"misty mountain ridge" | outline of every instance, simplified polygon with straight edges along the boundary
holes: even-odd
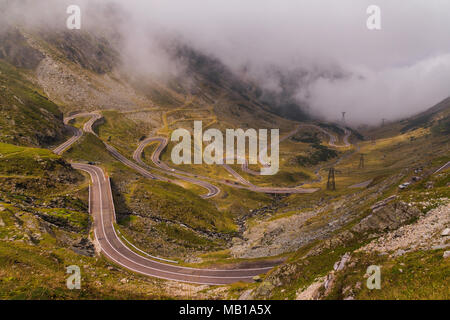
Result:
[[[177,67],[177,72],[163,76],[145,71],[139,73],[126,69],[132,61],[120,52],[118,39],[109,40],[105,36],[86,31],[50,30],[45,28],[34,31],[27,31],[11,26],[0,33],[0,58],[20,69],[34,70],[35,76],[35,83],[66,111],[93,110],[98,107],[102,108],[133,109],[137,106],[146,106],[157,104],[175,107],[184,103],[184,96],[189,95],[194,96],[206,105],[213,104],[218,112],[231,119],[232,125],[241,124],[248,127],[259,122],[252,118],[251,123],[242,123],[240,113],[244,112],[253,115],[261,114],[262,119],[268,118],[263,113],[273,114],[288,119],[302,121],[317,118],[317,113],[311,112],[306,97],[298,97],[298,93],[303,87],[307,93],[308,84],[318,79],[342,79],[350,75],[335,67],[333,71],[323,72],[318,69],[313,73],[299,68],[288,71],[284,71],[274,66],[267,68],[266,73],[271,74],[265,79],[278,79],[277,83],[268,84],[251,77],[244,67],[240,72],[233,72],[216,58],[201,53],[177,40],[161,41],[160,45]],[[409,124],[404,121],[403,131],[413,128],[418,121],[411,120]],[[426,122],[430,119],[421,117],[421,122]],[[217,103],[225,98],[226,103]]]
[[[30,31],[11,26],[1,32],[0,57],[18,68],[27,68],[35,71],[38,81],[46,93],[68,110],[81,107],[91,111],[94,106],[106,108],[132,108],[137,99],[140,106],[156,103],[168,103],[174,106],[181,104],[183,98],[174,98],[179,94],[183,95],[190,94],[200,97],[199,92],[203,92],[204,103],[214,103],[227,92],[228,99],[234,99],[253,113],[255,108],[284,117],[299,120],[305,120],[311,118],[294,100],[288,88],[280,92],[273,92],[261,89],[255,82],[244,80],[229,69],[217,59],[203,54],[177,41],[166,41],[160,45],[178,68],[176,72],[162,75],[140,70],[136,71],[127,67],[132,63],[132,59],[121,53],[117,43],[93,32],[60,30],[52,30],[45,28]],[[110,83],[109,90],[105,88],[105,83]],[[106,81],[101,85],[95,83]],[[74,86],[79,88],[74,91]],[[110,97],[103,98],[106,94]],[[122,95],[116,94],[121,91]]]
[[[46,10],[40,10],[37,2],[26,0],[2,0],[2,29],[7,29],[4,25],[17,26],[31,34],[41,34],[42,38],[88,69],[107,74],[113,70],[126,75],[121,81],[125,83],[139,75],[149,82],[154,82],[153,87],[167,87],[167,81],[184,81],[180,85],[189,90],[189,84],[195,83],[195,72],[186,74],[192,59],[180,56],[179,48],[185,47],[199,55],[221,64],[250,91],[242,93],[269,107],[270,112],[298,120],[312,117],[334,122],[340,120],[342,112],[347,112],[347,123],[354,125],[366,124],[376,125],[384,118],[394,121],[422,111],[450,95],[444,84],[449,82],[450,59],[442,40],[448,37],[441,27],[425,24],[413,40],[404,33],[408,29],[390,26],[390,37],[385,37],[385,33],[369,33],[354,26],[359,22],[360,5],[347,8],[348,14],[338,15],[327,5],[320,9],[326,23],[327,29],[311,18],[318,8],[292,3],[289,11],[272,10],[271,19],[266,20],[267,8],[260,6],[249,11],[245,5],[241,12],[227,11],[216,12],[211,6],[200,5],[211,14],[199,16],[198,3],[179,3],[176,10],[167,11],[169,4],[134,1],[127,3],[115,0],[79,2],[83,15],[81,33],[74,30],[69,34],[65,28],[66,10],[71,1],[46,0]],[[406,24],[415,16],[396,11],[388,5],[393,14],[400,14]],[[79,49],[79,33],[85,38],[84,48]],[[446,14],[445,9],[433,13],[439,17]],[[205,68],[216,69],[205,61]],[[229,25],[230,17],[234,23],[234,28]],[[135,83],[141,84],[143,79],[136,79]],[[218,19],[222,14],[229,19]],[[330,41],[321,41],[328,36]],[[418,28],[413,23],[410,28]]]
[[[379,42],[363,30],[363,37],[375,42],[373,48],[358,36],[359,31],[348,31],[343,40],[341,26],[353,19],[346,12],[361,8],[355,3],[329,24],[337,22],[335,29],[321,30],[315,22],[327,16],[327,8],[303,8],[295,3],[279,17],[278,7],[251,0],[230,6],[230,1],[221,4],[234,10],[216,12],[212,2],[179,2],[100,0],[79,0],[83,15],[82,30],[68,30],[65,26],[67,0],[0,0],[0,262],[0,298],[9,299],[281,299],[448,299],[449,290],[443,276],[449,271],[450,178],[448,145],[450,134],[450,97],[436,104],[449,90],[435,84],[445,83],[446,56],[439,55],[417,60],[415,54],[406,55],[400,43],[393,59],[388,49],[377,70],[368,61],[376,64]],[[173,155],[180,144],[170,138],[177,128],[195,132],[194,122],[201,121],[203,129],[280,129],[277,152],[280,170],[272,176],[261,175],[262,164],[176,164]],[[79,266],[83,276],[81,290],[68,290],[66,266]],[[382,271],[382,290],[371,290],[366,284],[367,267],[377,265]],[[199,269],[217,269],[220,287]],[[253,272],[237,283],[236,273],[248,268]],[[188,267],[184,278],[173,278],[177,267]],[[180,282],[200,276],[198,284]],[[420,42],[421,34],[416,34],[413,43]],[[142,273],[135,266],[150,267]],[[345,121],[341,121],[341,112],[347,112]],[[116,259],[110,248],[122,256]],[[167,282],[166,268],[172,270]],[[394,32],[391,42],[399,42]],[[123,240],[124,249],[115,248]],[[400,56],[403,64],[394,66]]]

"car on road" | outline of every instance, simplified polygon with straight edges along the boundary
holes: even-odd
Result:
[[[403,190],[404,189],[405,189],[410,185],[412,184],[409,182],[405,182],[407,183],[404,183],[400,185],[399,184],[399,189]]]

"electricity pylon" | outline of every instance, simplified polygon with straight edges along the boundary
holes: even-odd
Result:
[[[364,158],[364,154],[360,154],[360,158],[359,167],[361,169],[363,169],[365,164]]]
[[[334,167],[331,167],[329,170],[329,172],[327,184],[327,190],[336,190],[335,177],[335,171]]]

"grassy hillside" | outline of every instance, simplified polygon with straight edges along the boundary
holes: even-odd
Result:
[[[327,144],[329,137],[307,126],[280,145],[280,172],[274,176],[255,176],[244,173],[237,164],[232,167],[252,183],[262,186],[303,186],[321,188],[314,194],[271,195],[222,186],[219,196],[206,200],[199,197],[206,191],[200,187],[168,177],[169,183],[147,179],[110,156],[103,142],[113,145],[129,160],[139,141],[148,136],[167,135],[179,127],[192,129],[193,121],[202,120],[205,128],[279,128],[281,137],[298,127],[297,123],[281,116],[305,120],[307,116],[301,111],[289,113],[294,106],[289,88],[295,78],[285,80],[282,97],[266,93],[227,70],[220,62],[183,47],[172,48],[175,60],[185,62],[186,72],[168,79],[132,75],[121,69],[119,54],[108,40],[88,33],[71,34],[57,33],[23,35],[18,31],[0,34],[0,299],[89,299],[122,298],[127,299],[189,297],[191,288],[196,298],[238,297],[245,292],[255,298],[295,299],[317,283],[317,297],[322,299],[449,298],[445,280],[449,273],[449,261],[443,258],[444,246],[438,229],[426,229],[440,224],[447,216],[436,210],[449,205],[449,172],[432,173],[450,160],[448,151],[450,102],[449,98],[419,115],[359,132],[353,130],[352,140],[359,143],[346,148],[335,148]],[[88,175],[74,170],[69,162],[92,162],[104,169],[110,178],[118,220],[115,226],[123,238],[150,254],[173,259],[188,266],[230,264],[273,258],[288,259],[257,283],[228,286],[215,293],[204,287],[181,285],[140,276],[114,265],[95,253],[92,231],[92,218],[88,212]],[[61,110],[68,112],[101,110],[104,120],[95,130],[99,135],[85,134],[61,157],[51,153],[50,148],[66,139]],[[366,246],[386,239],[399,238],[404,227],[417,226],[416,232],[425,238],[431,234],[434,238],[417,249],[412,245],[399,255],[397,249],[379,255]],[[221,166],[182,165],[179,169],[218,180],[237,181]],[[363,284],[365,268],[372,263],[382,266],[384,283],[383,291],[368,291]],[[65,286],[66,266],[79,265],[83,274],[82,291],[69,291]],[[339,125],[316,123],[337,136],[339,144],[345,132]],[[326,190],[328,169],[332,165],[336,170],[336,190]],[[333,267],[348,253],[353,259],[339,272]],[[171,165],[170,154],[175,144],[171,143],[161,157]],[[144,160],[151,166],[150,156],[156,145],[150,145],[145,151]],[[72,121],[80,129],[88,117]],[[398,186],[406,181],[411,184],[402,191]],[[435,223],[425,223],[433,213],[436,217]],[[373,208],[389,197],[389,202]],[[362,154],[365,167],[359,165]]]
[[[433,132],[438,135],[448,136],[450,119],[450,98],[448,98],[425,111],[418,114],[399,121],[390,122],[383,126],[370,129],[363,132],[366,136],[373,138],[381,138],[393,136],[402,133],[407,133],[414,130],[423,129],[431,130]]]
[[[166,299],[170,297],[188,298],[197,291],[196,285],[191,287],[190,293],[183,290],[178,285],[137,275],[117,267],[95,255],[90,233],[92,221],[87,211],[87,180],[65,162],[48,150],[22,147],[0,143],[0,299]],[[68,290],[66,284],[67,277],[66,268],[71,265],[80,266],[82,279],[81,290]],[[205,292],[195,294],[199,297],[209,298],[215,296]],[[189,239],[184,236],[185,242]]]
[[[50,101],[43,94],[39,92],[35,85],[27,80],[28,76],[26,72],[18,69],[0,59],[0,141],[4,142],[24,145],[29,146],[45,146],[54,145],[61,141],[65,138],[64,131],[64,126],[62,120],[62,114],[59,110],[58,106]]]
[[[21,147],[0,143],[0,181],[3,192],[7,193],[13,196],[18,194],[35,195],[47,195],[52,193],[48,189],[59,190],[66,188],[78,183],[82,180],[82,176],[68,164],[50,151],[42,149]]]
[[[223,232],[232,232],[234,228],[226,214],[218,211],[213,204],[202,199],[193,193],[173,184],[162,183],[157,181],[145,182],[147,183],[137,182],[130,186],[129,193],[125,196],[131,201],[135,201],[131,209],[144,216],[155,216],[159,218],[166,219],[183,223],[193,228]],[[140,208],[137,201],[144,201]]]
[[[101,114],[104,116],[104,122],[97,129],[99,136],[105,141],[114,146],[124,154],[128,156],[132,154],[137,147],[140,141],[151,131],[152,127],[148,124],[142,121],[130,119],[123,114],[116,111],[105,111]]]
[[[345,157],[337,166],[337,191],[324,191],[326,180],[321,183],[323,190],[311,196],[295,195],[285,200],[287,205],[268,216],[271,222],[262,219],[253,223],[263,223],[260,228],[271,228],[278,223],[281,235],[288,224],[298,224],[297,230],[309,238],[292,257],[288,264],[275,270],[255,292],[255,297],[292,299],[301,293],[303,298],[312,292],[322,299],[342,299],[350,296],[355,299],[445,299],[448,295],[444,279],[449,272],[448,259],[443,258],[445,247],[433,246],[439,239],[445,223],[436,230],[427,232],[425,227],[417,227],[417,239],[413,240],[418,246],[406,246],[407,253],[398,257],[396,251],[375,255],[365,249],[361,252],[354,251],[383,236],[392,228],[396,230],[400,226],[414,226],[417,221],[426,221],[433,210],[440,210],[435,221],[443,221],[448,214],[450,175],[448,171],[433,175],[434,171],[450,160],[447,147],[448,137],[434,134],[431,128],[436,124],[432,122],[403,134],[398,127],[395,135],[371,142],[360,143],[358,152]],[[382,217],[370,222],[372,231],[361,233],[368,221],[365,217],[376,215],[371,206],[391,196],[396,196],[393,203],[406,203],[417,216],[413,219],[407,219],[398,224],[395,220],[400,218],[406,211],[395,209],[395,204],[379,214],[392,214],[385,225]],[[367,267],[374,264],[382,266],[383,290],[366,290],[364,273]],[[353,257],[345,271],[333,272],[333,268],[346,252]],[[348,186],[373,178],[368,186],[353,189]],[[360,152],[365,154],[365,168],[358,168]],[[411,182],[410,186],[403,191],[397,187],[403,182]],[[332,280],[328,289],[324,287],[325,276]],[[264,241],[279,241],[265,235]],[[293,236],[291,242],[300,241]],[[259,229],[255,227],[250,236]],[[307,217],[302,221],[302,215]],[[423,242],[428,237],[433,238]]]

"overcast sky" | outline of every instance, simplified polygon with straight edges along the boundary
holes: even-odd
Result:
[[[112,0],[123,6],[129,15],[123,26],[130,44],[139,56],[136,60],[156,66],[170,66],[170,62],[162,63],[165,58],[153,43],[152,37],[175,35],[198,50],[216,57],[238,73],[245,66],[251,75],[264,87],[277,90],[279,79],[268,71],[276,68],[285,71],[301,69],[310,72],[313,76],[305,83],[299,84],[296,96],[299,100],[308,102],[313,112],[334,120],[340,117],[340,111],[346,111],[349,121],[356,123],[378,123],[383,118],[392,119],[409,115],[426,109],[450,95],[450,0],[228,0]],[[381,7],[382,31],[369,31],[366,26],[366,8],[373,4]],[[339,71],[346,76],[337,80],[318,76],[329,71]],[[35,4],[51,3],[51,0],[39,0]],[[73,0],[72,5],[81,1]]]

